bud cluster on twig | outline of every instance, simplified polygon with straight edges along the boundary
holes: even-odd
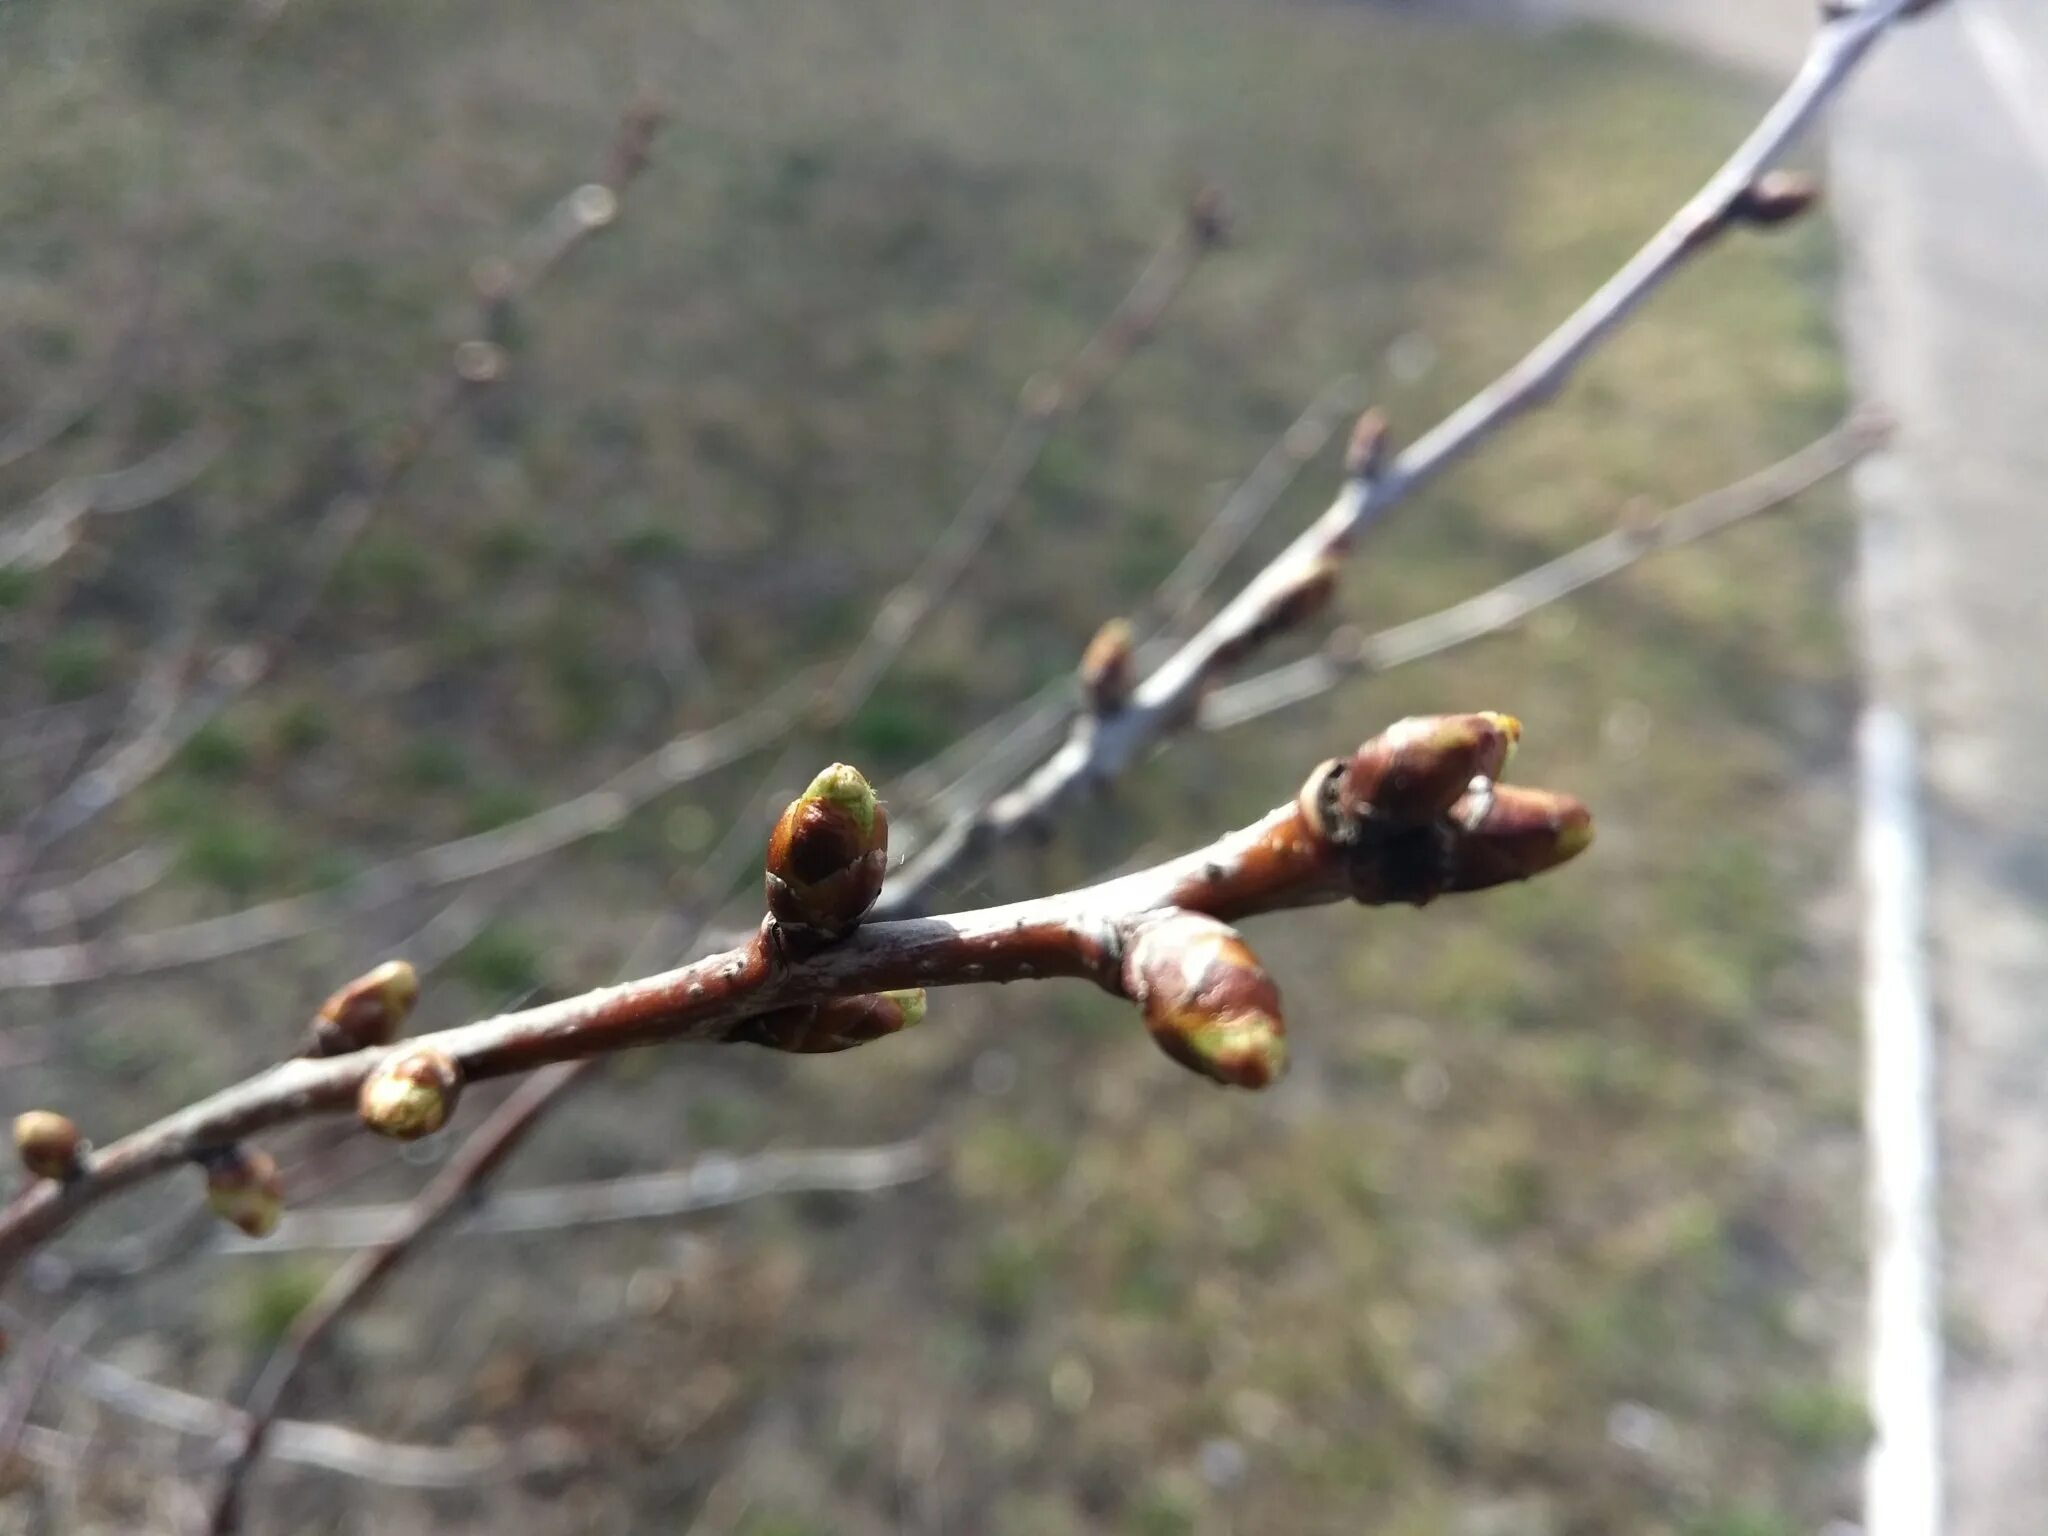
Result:
[[[1515,718],[1491,712],[1404,719],[1363,744],[1350,758],[1329,760],[1311,773],[1292,808],[1258,828],[1260,836],[1221,877],[1267,894],[1299,885],[1304,867],[1331,867],[1348,894],[1362,904],[1423,904],[1446,892],[1477,890],[1534,876],[1576,857],[1591,841],[1591,816],[1573,796],[1497,783],[1522,735]],[[1251,902],[1224,900],[1206,873],[1178,889],[1182,906],[1144,922],[1124,949],[1121,973],[1122,992],[1139,1005],[1151,1036],[1172,1059],[1221,1084],[1259,1089],[1278,1079],[1287,1061],[1278,990],[1245,941],[1208,909],[1258,910]]]
[[[1521,724],[1512,715],[1485,713],[1407,718],[1365,743],[1351,758],[1323,764],[1305,782],[1298,804],[1306,824],[1350,853],[1354,898],[1370,904],[1424,904],[1447,892],[1471,891],[1530,878],[1577,856],[1592,841],[1592,817],[1574,796],[1497,782],[1521,738]]]
[[[766,899],[774,932],[813,950],[844,939],[853,932],[878,897],[887,872],[888,815],[863,773],[847,764],[835,763],[825,768],[783,812],[771,835],[765,870]],[[916,1026],[926,1014],[926,995],[921,987],[843,996],[768,1011],[740,1020],[723,1038],[795,1054],[822,1054],[846,1050]]]
[[[1520,728],[1506,715],[1477,714],[1407,720],[1319,770],[1304,791],[1256,821],[1161,863],[1088,887],[924,921],[862,922],[886,851],[886,818],[862,775],[839,764],[825,771],[783,815],[768,856],[770,916],[742,945],[654,975],[379,1048],[285,1062],[113,1143],[60,1183],[37,1181],[0,1212],[0,1278],[31,1249],[104,1199],[189,1160],[209,1165],[210,1195],[227,1216],[262,1226],[276,1188],[254,1152],[216,1172],[217,1150],[297,1119],[354,1107],[366,1128],[401,1139],[429,1135],[448,1122],[466,1082],[566,1066],[632,1047],[686,1039],[747,1042],[792,1052],[838,1051],[903,1031],[922,1017],[925,987],[1079,978],[1138,1004],[1151,1034],[1170,1055],[1216,1081],[1255,1088],[1276,1080],[1287,1061],[1278,990],[1230,924],[1251,916],[1349,899],[1368,905],[1424,901],[1536,875],[1570,859],[1590,841],[1590,817],[1571,797],[1496,784]],[[537,1113],[554,1083],[536,1074],[515,1101]]]

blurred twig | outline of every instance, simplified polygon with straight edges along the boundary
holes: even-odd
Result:
[[[511,868],[620,825],[630,813],[656,796],[771,744],[792,725],[809,690],[800,680],[729,721],[676,737],[591,790],[507,825],[388,860],[329,890],[275,900],[222,915],[158,929],[0,953],[0,990],[59,986],[199,964],[315,932],[344,917],[373,910],[403,898]]]
[[[263,1452],[281,1406],[303,1362],[351,1308],[367,1297],[411,1249],[454,1215],[469,1196],[520,1145],[533,1123],[559,1091],[558,1081],[575,1070],[571,1063],[546,1067],[525,1079],[492,1117],[489,1135],[472,1135],[404,1211],[398,1228],[369,1248],[358,1251],[331,1276],[313,1301],[295,1316],[284,1337],[265,1362],[243,1403],[243,1417],[230,1442],[233,1447],[212,1507],[210,1530],[221,1534],[238,1529],[245,1478]]]
[[[84,422],[132,375],[137,354],[142,350],[157,297],[159,253],[152,238],[146,262],[132,302],[105,357],[87,382],[47,399],[0,432],[0,469],[5,469],[62,438]]]
[[[92,823],[153,777],[197,731],[270,673],[286,646],[310,618],[347,553],[420,461],[444,425],[473,397],[502,378],[507,360],[495,338],[512,303],[528,294],[580,244],[616,221],[623,191],[644,166],[649,142],[661,119],[650,107],[637,104],[626,111],[605,168],[607,180],[582,184],[558,202],[537,228],[516,243],[511,256],[486,260],[477,268],[480,297],[479,335],[462,342],[427,381],[407,422],[371,465],[366,484],[332,497],[307,535],[305,562],[286,579],[258,640],[240,642],[216,655],[193,690],[153,717],[144,728],[110,745],[63,791],[27,816],[0,845],[0,897],[11,896],[53,844]]]
[[[38,571],[59,559],[76,544],[87,517],[133,512],[167,498],[191,483],[216,459],[224,446],[220,435],[203,428],[181,438],[124,469],[60,481],[0,525],[0,571],[16,568]]]
[[[866,1193],[891,1188],[926,1177],[933,1169],[932,1155],[924,1139],[875,1146],[704,1156],[681,1168],[633,1176],[489,1193],[474,1201],[447,1229],[447,1237],[530,1233],[676,1216],[723,1207],[771,1194],[827,1192]],[[210,1247],[223,1255],[259,1255],[298,1250],[356,1249],[387,1241],[405,1231],[410,1220],[409,1202],[289,1213],[274,1235],[257,1240],[223,1229]]]
[[[275,1458],[393,1486],[430,1489],[464,1487],[548,1458],[553,1447],[541,1436],[531,1446],[497,1443],[449,1449],[387,1440],[326,1423],[280,1419],[272,1428],[268,1449]],[[102,1405],[133,1418],[188,1435],[215,1440],[233,1433],[243,1416],[232,1405],[143,1379],[66,1345],[47,1330],[35,1329],[23,1314],[0,1303],[0,1317],[8,1328],[48,1347],[48,1371]],[[24,1444],[39,1460],[61,1448],[33,1425],[24,1427]]]
[[[1868,412],[1851,419],[1790,456],[1742,480],[1648,520],[1630,523],[1455,605],[1370,635],[1338,635],[1322,652],[1219,689],[1202,702],[1200,721],[1206,730],[1227,730],[1326,692],[1348,677],[1386,671],[1511,627],[1535,611],[1627,569],[1653,553],[1690,544],[1782,506],[1849,467],[1882,445],[1890,429],[1883,420]]]
[[[852,711],[845,698],[866,699],[939,600],[956,585],[992,531],[1020,495],[1058,426],[1086,405],[1155,331],[1166,311],[1223,234],[1223,216],[1217,194],[1205,188],[1153,255],[1114,311],[1056,376],[1031,381],[1001,442],[956,516],[929,548],[914,573],[891,593],[877,619],[842,665],[824,699],[829,725],[846,719]]]

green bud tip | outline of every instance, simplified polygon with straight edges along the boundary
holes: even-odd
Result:
[[[856,821],[864,837],[872,833],[877,800],[871,785],[857,768],[841,763],[834,763],[819,773],[805,790],[802,799],[826,801],[843,809]]]
[[[901,1029],[908,1029],[922,1022],[927,1012],[927,995],[925,989],[919,988],[884,992],[878,995],[895,1003],[901,1015]]]

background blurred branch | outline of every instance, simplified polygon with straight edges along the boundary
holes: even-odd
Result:
[[[625,113],[606,163],[606,180],[581,185],[557,202],[538,227],[515,245],[511,256],[479,263],[480,334],[458,344],[445,365],[428,379],[409,418],[368,468],[367,483],[332,497],[305,539],[306,563],[283,580],[260,639],[243,641],[215,656],[194,691],[169,703],[140,730],[107,748],[62,792],[24,818],[0,844],[0,903],[12,897],[43,855],[57,842],[97,820],[153,777],[200,729],[272,671],[285,648],[309,619],[346,554],[406,479],[445,425],[467,401],[502,378],[508,362],[497,337],[513,304],[530,293],[582,243],[617,220],[621,195],[643,168],[661,116],[646,104],[634,104]]]
[[[1629,568],[1652,554],[1690,544],[1786,505],[1885,444],[1890,424],[1876,412],[1863,412],[1782,461],[1747,478],[1661,514],[1633,520],[1569,552],[1450,607],[1368,635],[1340,631],[1320,653],[1220,688],[1202,701],[1201,724],[1208,730],[1227,730],[1327,692],[1349,677],[1384,672],[1509,628],[1537,610]]]

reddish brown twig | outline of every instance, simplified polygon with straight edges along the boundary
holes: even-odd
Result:
[[[1258,823],[1163,865],[1082,890],[941,918],[866,924],[841,942],[808,952],[790,947],[768,926],[743,945],[665,973],[419,1038],[395,1049],[443,1053],[470,1083],[667,1041],[718,1039],[745,1017],[862,993],[1059,977],[1083,978],[1122,996],[1121,955],[1129,939],[1158,913],[1183,908],[1225,920],[1349,897],[1370,904],[1412,900],[1534,872],[1518,863],[1547,838],[1561,858],[1582,846],[1581,835],[1551,800],[1504,793],[1408,836],[1369,835],[1352,812],[1320,823],[1313,807],[1289,802]],[[88,1155],[70,1180],[36,1182],[0,1214],[0,1277],[94,1204],[206,1153],[272,1127],[353,1108],[362,1081],[393,1052],[368,1049],[349,1056],[288,1061]],[[1511,842],[1508,864],[1469,862]]]

